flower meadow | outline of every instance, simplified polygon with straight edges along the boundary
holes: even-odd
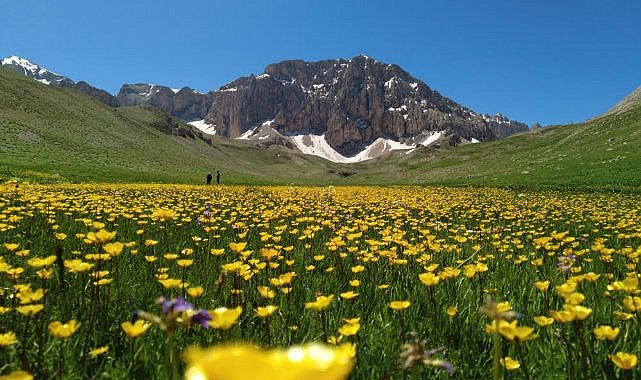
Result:
[[[528,191],[488,188],[387,187],[279,187],[156,185],[40,185],[7,183],[0,190],[0,379],[58,378],[267,379],[524,378],[640,378],[636,358],[641,352],[641,299],[638,274],[641,251],[641,195],[546,190]]]

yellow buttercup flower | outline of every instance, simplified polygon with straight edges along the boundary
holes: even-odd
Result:
[[[151,247],[156,245],[160,242],[159,241],[151,239],[147,239],[144,241],[144,245],[147,247]]]
[[[255,310],[257,316],[261,318],[265,318],[271,316],[278,308],[277,306],[271,305],[267,305],[269,306],[259,307]]]
[[[188,295],[193,298],[196,298],[201,296],[204,292],[204,288],[201,286],[193,286],[195,287],[190,287],[186,290]]]
[[[175,219],[176,215],[175,211],[168,209],[161,209],[163,208],[155,210],[152,214],[152,218],[160,220],[162,222],[166,222],[166,221]]]
[[[112,243],[108,243],[103,245],[103,250],[108,254],[113,257],[120,255],[122,252],[124,247],[124,243],[118,242],[114,242]]]
[[[10,331],[11,332],[3,333],[5,334],[0,334],[0,347],[5,347],[18,343],[18,341],[17,337],[15,333]]]
[[[4,243],[3,245],[8,252],[12,252],[16,250],[19,246],[19,244],[15,243]]]
[[[87,244],[97,244],[109,242],[111,240],[116,236],[116,232],[110,232],[106,230],[102,229],[96,232],[91,231],[86,234],[84,241]]]
[[[455,306],[451,306],[447,309],[446,313],[449,317],[453,318],[457,316],[458,314],[458,308]]]
[[[312,302],[309,302],[305,303],[305,308],[308,309],[318,310],[318,311],[326,309],[330,305],[334,295],[330,295],[328,296],[317,296],[316,301]]]
[[[276,294],[276,293],[267,286],[258,286],[257,289],[262,298],[274,298]]]
[[[102,346],[104,347],[100,347],[90,350],[90,352],[89,353],[92,358],[94,358],[107,352],[109,348],[109,346]]]
[[[619,311],[614,311],[613,314],[616,318],[620,319],[625,321],[630,319],[634,317],[634,315],[630,313],[627,313]]]
[[[30,305],[27,305],[14,308],[17,312],[24,316],[32,316],[38,313],[44,309],[44,305],[42,304],[34,304]]]
[[[352,291],[347,291],[349,292],[340,293],[340,296],[342,299],[349,300],[356,298],[359,294]]]
[[[27,263],[30,266],[34,268],[40,268],[49,266],[53,265],[57,259],[55,255],[52,255],[45,258],[33,258],[28,260]]]
[[[51,322],[48,326],[49,331],[52,336],[57,339],[65,339],[69,337],[75,333],[78,329],[80,327],[80,323],[73,319],[68,322],[64,324],[58,321]]]
[[[618,335],[620,331],[621,330],[617,327],[614,328],[606,325],[607,326],[602,326],[596,327],[593,331],[597,339],[602,340],[615,340]]]
[[[346,336],[350,336],[354,335],[359,331],[361,327],[359,323],[355,323],[351,324],[347,323],[340,327],[338,331],[341,335]]]
[[[432,272],[425,272],[427,273],[423,273],[419,274],[419,278],[422,283],[427,286],[433,286],[437,285],[440,281],[440,277],[439,277]]]
[[[247,242],[230,242],[229,245],[230,249],[235,252],[238,253],[242,252],[246,247],[247,246]]]
[[[641,311],[641,297],[635,296],[628,296],[623,299],[624,306],[630,311],[633,312],[637,312]]]
[[[618,367],[625,370],[628,370],[636,367],[638,360],[636,355],[634,354],[622,352],[618,352],[615,354],[610,356],[611,361]]]
[[[121,327],[127,336],[131,338],[137,338],[142,335],[151,327],[151,323],[147,322],[143,320],[138,320],[133,323],[127,321],[121,323]]]
[[[6,375],[2,375],[0,376],[0,380],[32,380],[35,378],[31,374],[25,371],[21,370],[17,370],[10,373]]]
[[[350,349],[328,346],[313,343],[303,346],[296,346],[285,350],[279,349],[264,351],[248,345],[236,345],[215,347],[207,349],[191,348],[186,351],[184,356],[187,366],[185,373],[185,380],[243,380],[247,379],[266,380],[333,380],[346,379],[353,366]]]
[[[184,268],[191,266],[193,264],[194,260],[190,259],[182,259],[176,261],[177,265]]]
[[[545,316],[535,316],[533,319],[535,323],[537,323],[539,326],[544,327],[551,325],[554,321],[554,318],[549,317]]]
[[[225,307],[221,307],[208,312],[212,315],[212,319],[208,325],[212,327],[218,329],[229,329],[238,319],[242,312],[242,307],[238,306],[238,307],[231,309]]]
[[[519,361],[506,356],[506,357],[500,359],[500,364],[508,370],[514,370],[520,368],[520,363]]]
[[[533,328],[524,326],[517,326],[518,322],[516,319],[510,322],[503,320],[498,320],[498,332],[507,339],[511,341],[521,342],[530,340],[536,338],[536,334],[533,334]]]
[[[410,301],[393,301],[388,304],[388,306],[393,310],[398,311],[403,310],[409,307],[410,305]]]

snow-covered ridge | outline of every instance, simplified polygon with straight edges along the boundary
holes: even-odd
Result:
[[[60,83],[64,81],[71,81],[71,80],[63,76],[49,70],[24,58],[16,56],[11,56],[3,59],[1,62],[2,65],[5,65],[20,69],[24,75],[32,78],[42,83],[49,85],[53,81],[57,83]]]

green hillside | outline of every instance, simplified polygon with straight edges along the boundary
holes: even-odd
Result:
[[[17,177],[40,181],[93,181],[203,183],[206,171],[222,170],[224,183],[281,184],[354,184],[543,185],[561,186],[636,187],[641,186],[641,104],[633,105],[622,111],[580,124],[550,127],[489,143],[473,144],[447,149],[423,148],[410,152],[395,152],[379,159],[358,164],[344,165],[331,163],[316,157],[303,155],[280,146],[258,148],[250,142],[231,141],[215,136],[211,138],[157,110],[148,108],[111,108],[73,91],[43,85],[9,70],[0,68],[0,178]]]
[[[286,182],[296,178],[300,181],[337,178],[336,171],[319,159],[292,153],[278,147],[259,149],[246,144],[201,135],[197,130],[172,118],[165,113],[151,108],[110,108],[90,98],[70,90],[44,85],[7,69],[0,68],[0,177],[16,177],[42,181],[94,181],[199,183],[203,181],[207,171],[221,170],[225,183],[253,182],[257,183]],[[289,171],[295,171],[296,175],[292,177]]]
[[[426,148],[409,155],[398,153],[388,156],[373,167],[362,165],[352,167],[359,173],[348,178],[351,182],[378,183],[453,184],[512,185],[592,186],[635,187],[641,185],[641,106],[637,106],[628,111],[609,115],[585,123],[550,127],[488,143],[467,145],[448,150],[439,150]]]

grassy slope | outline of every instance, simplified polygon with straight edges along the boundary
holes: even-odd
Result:
[[[607,116],[581,124],[551,127],[493,142],[481,144],[471,144],[447,151],[424,149],[411,155],[399,154],[386,157],[376,167],[370,168],[362,166],[357,169],[360,173],[348,179],[355,182],[378,183],[418,183],[506,185],[576,185],[628,187],[641,185],[641,107],[637,107],[629,112]]]
[[[211,146],[201,139],[180,137],[166,134],[150,125],[164,123],[168,116],[157,110],[141,108],[111,108],[73,91],[46,86],[6,69],[0,69],[0,177],[18,176],[38,180],[59,179],[72,181],[175,182],[201,183],[207,171],[220,169],[226,182],[253,182],[257,183],[288,182],[297,177],[302,181],[332,178],[337,175],[328,172],[328,165],[321,160],[300,155],[275,147],[268,149],[257,149],[242,143],[213,138]],[[287,173],[290,169],[296,171],[295,177]]]
[[[641,185],[641,105],[626,112],[608,115],[582,124],[551,127],[489,143],[467,145],[448,150],[422,149],[413,153],[396,152],[378,160],[352,165],[333,164],[316,157],[306,156],[278,146],[262,149],[255,148],[251,143],[232,141],[217,137],[211,139],[211,145],[199,138],[187,138],[169,135],[150,125],[166,122],[167,114],[152,109],[132,108],[113,109],[75,92],[46,86],[6,69],[0,68],[0,177],[15,176],[46,180],[57,174],[64,180],[77,181],[165,182],[202,183],[206,171],[220,169],[225,183],[344,184],[422,184],[547,185],[637,187]],[[357,173],[345,178],[339,172]]]

